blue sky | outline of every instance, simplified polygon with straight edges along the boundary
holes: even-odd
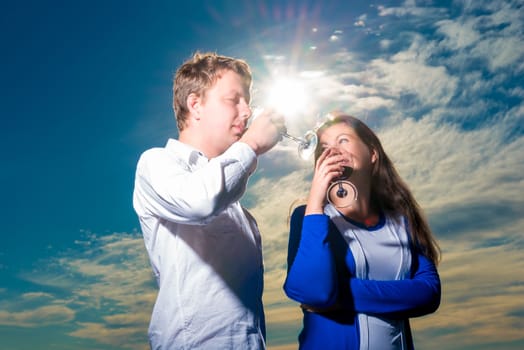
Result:
[[[1,54],[0,59],[2,129],[0,140],[4,200],[1,205],[0,286],[0,349],[145,349],[147,326],[156,291],[131,200],[136,161],[142,151],[177,136],[171,105],[171,78],[177,67],[195,51],[213,51],[246,59],[254,69],[254,102],[263,106],[265,94],[278,77],[291,76],[301,83],[309,97],[288,120],[289,132],[301,135],[329,110],[340,109],[363,119],[379,134],[387,151],[419,200],[443,249],[443,261],[439,268],[443,282],[443,303],[437,313],[412,321],[416,345],[424,349],[521,349],[524,345],[524,243],[522,229],[524,225],[524,18],[523,1],[273,1],[150,2],[126,1],[24,1],[3,4],[0,13]],[[268,322],[268,344],[270,349],[294,349],[300,325],[300,310],[282,294],[287,242],[286,220],[290,204],[306,195],[313,165],[296,157],[295,145],[285,141],[263,157],[243,202],[257,218],[263,235],[266,287],[264,297]]]

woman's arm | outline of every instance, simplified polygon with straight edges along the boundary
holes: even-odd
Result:
[[[338,151],[332,148],[326,148],[316,161],[314,174],[306,206],[297,208],[293,213],[290,224],[290,234],[288,250],[288,275],[284,287],[286,294],[292,299],[309,306],[322,308],[331,306],[337,301],[338,289],[336,265],[327,239],[329,231],[329,217],[324,214],[325,196],[328,187],[332,180],[341,174],[343,157]]]
[[[284,286],[284,290],[288,297],[303,304],[316,307],[328,307],[335,303],[337,296],[337,283],[335,263],[327,240],[329,224],[329,217],[322,214],[316,214],[304,216],[305,207],[298,208],[293,212],[290,223],[290,235],[288,247],[288,273]]]
[[[435,265],[422,254],[418,254],[416,271],[411,279],[388,281],[365,280],[354,278],[350,278],[350,288],[352,295],[356,312],[371,314],[399,314],[403,317],[416,317],[431,313],[437,310],[440,304],[441,294],[441,290],[440,279]]]

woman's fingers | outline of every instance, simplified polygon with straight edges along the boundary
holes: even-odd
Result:
[[[317,161],[316,172],[323,178],[331,182],[332,178],[338,176],[342,173],[343,169],[343,163],[344,159],[342,155],[338,152],[328,147],[321,155]]]

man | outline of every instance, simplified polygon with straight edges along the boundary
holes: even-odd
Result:
[[[251,112],[249,105],[252,78],[249,66],[244,61],[211,53],[203,54],[197,53],[180,67],[175,74],[173,103],[179,131],[179,140],[169,139],[165,147],[147,150],[141,157],[137,166],[133,203],[139,218],[146,246],[159,289],[149,328],[149,338],[151,349],[265,349],[265,323],[262,303],[263,277],[263,265],[260,235],[255,219],[238,203],[246,188],[249,176],[254,172],[258,156],[270,150],[280,139],[280,132],[285,129],[283,117],[267,112],[259,116],[246,128]]]

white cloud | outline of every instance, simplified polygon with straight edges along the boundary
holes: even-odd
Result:
[[[0,319],[0,325],[7,325],[15,327],[38,327],[52,325],[66,329],[77,328],[68,335],[128,349],[143,349],[147,341],[147,326],[156,294],[156,290],[141,236],[136,234],[115,233],[110,235],[100,236],[88,233],[84,239],[77,242],[78,249],[60,253],[56,258],[40,262],[34,270],[21,274],[22,278],[36,286],[33,291],[20,295],[8,295],[0,304]]]
[[[477,42],[481,36],[479,32],[475,28],[475,23],[473,19],[469,19],[462,22],[455,20],[443,20],[436,23],[439,32],[445,35],[446,37],[443,41],[444,45],[453,50],[460,50],[469,47]]]
[[[522,237],[520,237],[520,248],[515,248],[513,242],[501,246],[480,248],[474,247],[479,240],[466,242],[450,240],[443,246],[446,250],[440,269],[443,289],[443,295],[441,307],[435,315],[412,321],[416,341],[418,333],[424,349],[442,349],[442,344],[453,344],[453,348],[479,347],[483,344],[492,344],[493,348],[507,348],[503,345],[524,341],[521,329],[522,315],[524,304],[522,297],[524,290],[524,278],[518,272],[524,270],[524,254],[522,250]],[[523,226],[523,220],[515,224]],[[497,235],[505,233],[500,231]]]
[[[453,50],[459,57],[463,56],[461,61],[480,59],[485,60],[488,64],[484,67],[493,72],[508,69],[522,71],[522,61],[524,61],[524,23],[520,14],[521,9],[517,2],[495,1],[480,9],[486,13],[478,16],[478,7],[471,8],[467,6],[461,18],[452,20],[448,19],[437,22],[438,32],[445,35],[445,39],[441,43],[446,49]]]
[[[380,47],[385,50],[389,49],[391,46],[393,41],[388,39],[384,39],[380,41]]]
[[[524,39],[517,37],[507,38],[503,40],[499,37],[493,37],[491,38],[487,38],[481,41],[471,52],[473,55],[486,58],[489,63],[488,68],[493,72],[510,67],[514,67],[521,63],[524,58]]]
[[[401,6],[395,7],[388,7],[381,5],[377,6],[379,16],[398,16],[396,17],[414,16],[413,21],[417,18],[422,18],[429,19],[433,18],[444,11],[444,9],[428,6],[418,6],[414,0],[406,0]]]
[[[425,63],[425,54],[421,53],[424,49],[424,42],[420,38],[415,40],[409,50],[397,53],[389,59],[379,58],[372,60],[369,65],[368,72],[369,79],[367,83],[373,86],[385,96],[397,98],[403,94],[411,94],[417,96],[421,104],[426,105],[446,105],[451,99],[454,94],[457,87],[457,78],[448,74],[447,69],[443,66],[430,66]]]
[[[521,137],[510,143],[504,142],[504,126],[501,124],[471,131],[463,131],[451,125],[441,124],[428,120],[415,121],[407,119],[401,123],[381,132],[383,144],[399,171],[413,187],[425,207],[436,208],[467,203],[482,202],[487,203],[498,200],[521,202],[523,191],[515,191],[524,179],[520,169],[524,163],[524,152],[515,152],[519,148],[524,149],[524,138]]]
[[[23,328],[32,327],[39,327],[43,325],[49,326],[52,325],[61,325],[73,321],[75,317],[75,311],[70,307],[63,305],[56,305],[53,304],[49,305],[38,306],[23,310],[8,311],[0,310],[0,326],[23,327]]]

